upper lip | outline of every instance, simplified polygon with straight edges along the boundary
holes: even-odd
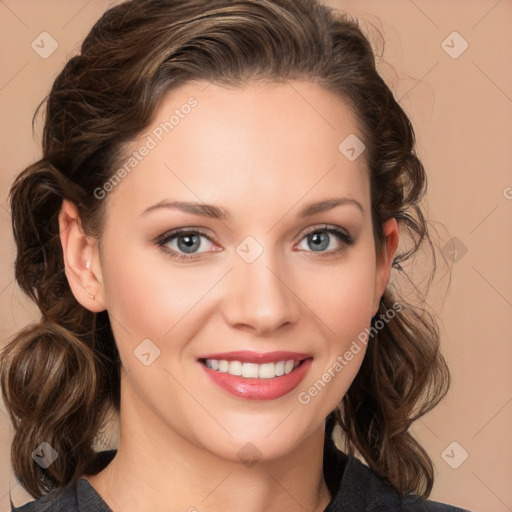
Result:
[[[233,361],[237,361],[260,364],[290,360],[299,361],[313,357],[309,354],[286,351],[277,351],[264,353],[260,353],[255,351],[231,351],[233,352],[218,353],[201,356],[197,359],[209,359]]]

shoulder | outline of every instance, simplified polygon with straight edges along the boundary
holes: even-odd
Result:
[[[52,490],[47,494],[34,501],[29,502],[19,507],[14,507],[11,500],[11,512],[111,512],[111,510],[88,481],[84,478],[80,478],[65,487]],[[86,474],[95,473],[104,468],[112,459],[118,450],[106,450],[98,453],[92,462],[87,468]]]
[[[79,512],[77,490],[77,482],[74,482],[66,487],[54,490],[34,501],[29,502],[19,507],[12,506],[12,512]]]
[[[324,512],[341,512],[353,508],[370,512],[470,512],[470,511],[451,505],[428,500],[416,495],[410,494],[402,496],[387,481],[382,478],[371,468],[353,456],[348,456],[340,486],[335,496]]]
[[[80,479],[64,488],[54,490],[38,499],[17,508],[13,507],[11,512],[113,512],[86,479],[80,477]]]

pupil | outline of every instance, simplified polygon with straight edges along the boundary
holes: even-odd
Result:
[[[183,235],[178,238],[178,247],[184,252],[192,252],[199,247],[200,244],[198,235],[191,234],[193,235]],[[180,244],[180,240],[184,240],[184,244]]]
[[[313,242],[313,246],[314,250],[322,250],[328,247],[328,236],[324,233],[317,232],[310,235],[310,242]]]

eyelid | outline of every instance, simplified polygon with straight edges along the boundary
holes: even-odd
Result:
[[[155,243],[172,257],[181,260],[191,259],[190,260],[198,259],[204,254],[211,252],[220,252],[223,250],[213,250],[196,253],[181,253],[165,247],[170,241],[176,239],[181,234],[186,234],[190,233],[199,235],[204,237],[211,243],[217,245],[216,237],[209,234],[203,228],[195,227],[182,227],[170,230],[156,238]],[[341,248],[325,251],[309,251],[299,250],[308,254],[313,254],[317,253],[314,257],[324,257],[333,256],[347,249],[355,243],[356,238],[345,229],[339,226],[326,224],[322,224],[309,227],[300,233],[298,241],[294,247],[302,242],[306,236],[312,233],[324,231],[335,235],[341,240],[342,246]]]
[[[306,229],[300,233],[299,238],[300,236],[300,241],[306,236],[317,231],[323,231],[323,230],[327,231],[332,230],[344,235],[348,238],[354,239],[354,237],[345,229],[339,226],[328,224],[319,224],[321,225],[316,225]]]
[[[319,258],[325,258],[337,256],[351,247],[357,241],[357,237],[351,234],[345,229],[336,225],[323,224],[321,225],[317,225],[307,229],[300,234],[299,241],[296,245],[300,244],[309,234],[320,232],[326,232],[330,234],[334,234],[341,242],[342,246],[337,249],[333,249],[328,251],[322,251],[300,250],[300,252],[304,252],[308,257]]]
[[[214,242],[216,237],[207,232],[203,228],[193,227],[183,227],[179,228],[172,229],[158,236],[155,240],[157,242],[163,242],[167,241],[171,238],[173,238],[177,235],[184,233],[184,234],[189,233],[199,234],[203,236],[209,240],[209,241]]]
[[[182,234],[186,234],[190,233],[200,235],[207,239],[211,244],[216,244],[216,237],[209,234],[202,228],[194,227],[184,227],[180,228],[177,228],[170,230],[159,236],[155,240],[156,245],[173,258],[180,260],[188,260],[186,259],[194,260],[198,259],[201,255],[210,252],[221,252],[217,250],[196,253],[189,253],[191,254],[177,252],[174,249],[166,248],[166,244],[177,238]]]

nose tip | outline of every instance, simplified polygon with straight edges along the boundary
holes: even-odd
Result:
[[[299,310],[296,298],[286,283],[284,278],[275,272],[263,259],[250,264],[243,262],[236,271],[232,273],[229,294],[224,313],[227,320],[233,327],[250,329],[261,336],[270,334],[277,330],[296,322],[299,316]]]

